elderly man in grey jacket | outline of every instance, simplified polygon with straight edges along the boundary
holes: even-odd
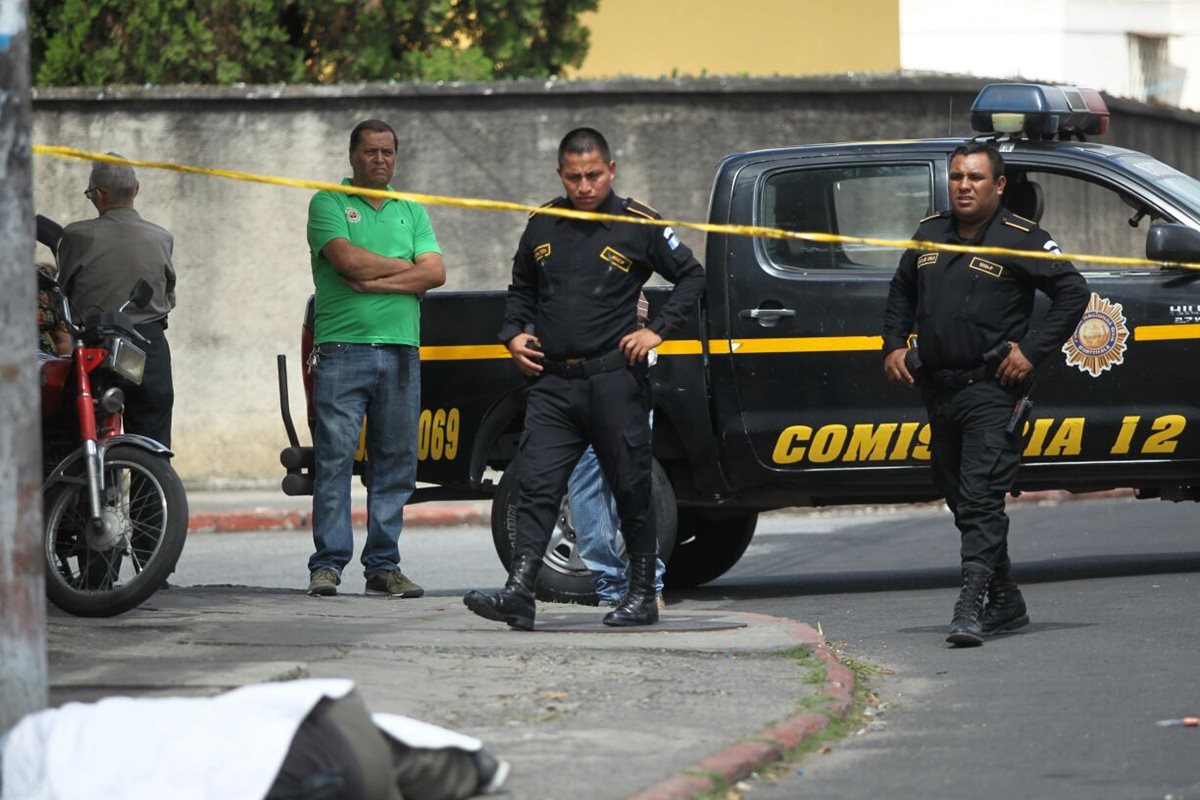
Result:
[[[172,261],[173,237],[168,230],[143,219],[133,207],[140,187],[132,166],[96,162],[91,171],[88,186],[84,193],[100,216],[67,225],[58,247],[59,279],[78,315],[114,310],[124,302],[139,279],[145,279],[153,289],[152,300],[142,309],[131,307],[125,311],[146,341],[137,343],[148,355],[142,386],[126,388],[125,432],[144,435],[170,447],[173,398],[171,355],[165,334],[168,313],[174,308],[176,275]]]

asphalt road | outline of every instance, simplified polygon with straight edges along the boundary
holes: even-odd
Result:
[[[831,743],[828,754],[814,754],[755,782],[747,797],[759,800],[805,797],[872,798],[1189,798],[1200,797],[1200,728],[1156,727],[1156,720],[1200,714],[1200,627],[1196,619],[1196,596],[1200,583],[1200,535],[1195,504],[1104,500],[1045,505],[1014,504],[1010,549],[1034,622],[1023,630],[967,651],[943,643],[957,589],[957,539],[948,513],[932,507],[768,515],[743,560],[723,578],[691,592],[668,594],[668,601],[686,609],[731,609],[784,616],[821,626],[828,640],[843,644],[848,655],[881,668],[870,684],[887,706],[876,729]],[[305,584],[309,537],[297,532],[192,535],[173,581],[182,585],[221,583],[297,587]],[[499,586],[504,578],[484,528],[412,529],[402,537],[403,568],[432,594],[454,595],[479,586]],[[347,569],[343,591],[361,591],[361,576]]]
[[[1155,721],[1200,714],[1200,632],[1196,612],[1200,575],[1200,535],[1196,505],[1141,501],[1087,501],[1050,506],[1012,505],[1010,549],[1030,610],[1031,626],[973,649],[950,648],[943,640],[957,593],[957,538],[947,511],[829,518],[824,530],[810,518],[804,531],[780,518],[765,524],[744,559],[724,578],[685,596],[685,604],[727,606],[798,618],[821,626],[828,640],[843,643],[849,654],[889,671],[870,681],[887,706],[884,730],[853,735],[756,784],[749,796],[757,800],[805,797],[872,798],[1191,798],[1200,797],[1200,728],[1157,727]]]

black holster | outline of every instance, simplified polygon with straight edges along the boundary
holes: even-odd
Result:
[[[904,357],[904,363],[906,368],[913,378],[915,383],[920,384],[923,380],[922,362],[919,352],[917,348],[910,348],[906,350]]]

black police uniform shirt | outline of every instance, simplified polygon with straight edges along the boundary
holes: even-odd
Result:
[[[984,354],[1007,340],[1017,342],[1022,353],[1036,366],[1069,338],[1087,306],[1090,295],[1086,282],[1070,262],[1005,255],[979,255],[911,249],[905,252],[890,285],[883,330],[884,353],[907,346],[908,335],[915,330],[923,366],[932,370],[965,370],[981,366]],[[923,219],[912,240],[1026,250],[1059,252],[1057,244],[1035,223],[1001,208],[970,242],[958,237],[954,215],[948,211]],[[1053,300],[1047,314],[1031,327],[1036,289],[1044,292]]]
[[[515,254],[500,341],[506,342],[532,325],[547,359],[591,358],[616,349],[621,337],[638,329],[637,306],[640,289],[655,271],[676,285],[661,309],[646,325],[663,337],[690,317],[693,306],[705,289],[703,267],[670,227],[602,221],[586,221],[534,213],[528,223]],[[639,202],[610,193],[596,212],[640,218],[661,219],[657,212]],[[546,205],[561,208],[570,207],[568,198],[558,198]]]

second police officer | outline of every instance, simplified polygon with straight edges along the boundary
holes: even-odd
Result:
[[[650,388],[646,355],[690,316],[705,287],[703,267],[670,227],[575,219],[535,213],[525,229],[516,252],[500,340],[506,344],[519,370],[531,378],[519,454],[521,460],[515,549],[506,586],[498,592],[471,591],[463,601],[476,614],[526,631],[534,626],[536,578],[557,519],[570,474],[588,444],[593,446],[608,484],[613,488],[630,564],[630,586],[622,602],[602,620],[610,626],[647,625],[658,621],[655,587],[656,535],[646,523],[650,505],[651,467]],[[549,206],[641,219],[659,219],[656,211],[634,200],[619,197],[611,190],[617,167],[605,138],[593,128],[578,128],[568,133],[559,144],[557,171],[568,196],[552,201]],[[643,329],[637,323],[637,295],[653,272],[676,284],[664,305]]]
[[[1015,408],[1028,390],[1033,371],[1072,334],[1091,296],[1084,279],[1069,262],[1008,255],[980,255],[912,249],[905,252],[890,286],[883,329],[885,376],[892,382],[920,387],[929,418],[933,477],[952,512],[961,538],[962,589],[954,609],[948,641],[961,647],[982,644],[983,636],[1027,624],[1026,605],[1013,579],[1007,545],[1009,521],[1005,511],[1005,496],[1013,485],[1021,459],[1022,429]],[[960,146],[950,155],[949,176],[951,210],[924,219],[912,239],[920,241],[1058,253],[1058,245],[1036,223],[1000,207],[1006,182],[1002,157],[994,144],[977,142]],[[1032,316],[1036,289],[1052,299],[1046,314],[1035,323]],[[920,346],[910,352],[907,337],[916,330]]]

